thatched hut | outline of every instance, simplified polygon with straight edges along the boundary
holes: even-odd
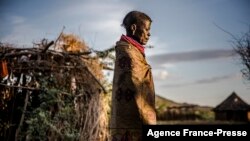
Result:
[[[250,105],[249,105],[245,102],[234,92],[223,101],[212,110],[215,112],[215,120],[233,121],[244,121],[242,122],[250,121]]]
[[[44,39],[41,44],[36,44],[36,46],[31,48],[18,48],[5,44],[1,44],[0,51],[0,75],[0,134],[1,139],[6,141],[19,140],[43,140],[54,141],[58,140],[101,141],[107,140],[108,136],[108,119],[107,115],[108,107],[105,97],[104,78],[102,72],[103,68],[102,64],[96,56],[91,53],[89,48],[84,43],[74,36],[62,34],[56,42],[48,42]]]

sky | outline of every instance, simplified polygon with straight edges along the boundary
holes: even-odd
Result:
[[[241,63],[239,56],[233,52],[233,39],[229,32],[236,37],[239,38],[249,30],[250,20],[250,0],[74,0],[70,1],[66,0],[27,0],[23,1],[19,0],[0,0],[0,42],[14,44],[20,47],[32,47],[32,43],[41,41],[41,39],[46,38],[50,40],[56,40],[63,29],[63,33],[72,33],[80,37],[92,48],[96,50],[104,50],[112,47],[125,31],[121,25],[123,18],[129,11],[136,10],[144,12],[150,16],[153,21],[151,27],[151,37],[148,44],[154,48],[146,48],[146,55],[148,63],[151,65],[155,84],[155,88],[156,94],[174,101],[184,103],[197,104],[205,106],[216,106],[225,100],[233,91],[247,103],[250,104],[250,82],[242,78],[241,70],[244,66]],[[112,81],[112,71],[107,77]]]

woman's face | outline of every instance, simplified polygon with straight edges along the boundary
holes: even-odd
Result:
[[[150,35],[151,22],[149,20],[145,20],[142,25],[138,25],[137,24],[136,29],[134,33],[134,37],[136,41],[143,45],[146,45],[149,39]]]

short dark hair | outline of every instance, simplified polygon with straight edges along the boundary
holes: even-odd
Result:
[[[142,12],[138,11],[132,11],[128,13],[127,14],[124,18],[122,24],[126,30],[130,30],[130,26],[133,24],[140,25],[142,25],[145,20],[147,20],[151,22],[152,22],[152,19],[146,14]]]

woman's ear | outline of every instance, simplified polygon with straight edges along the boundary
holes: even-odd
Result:
[[[135,35],[135,32],[137,28],[136,24],[132,24],[130,27],[132,34],[133,35]]]

